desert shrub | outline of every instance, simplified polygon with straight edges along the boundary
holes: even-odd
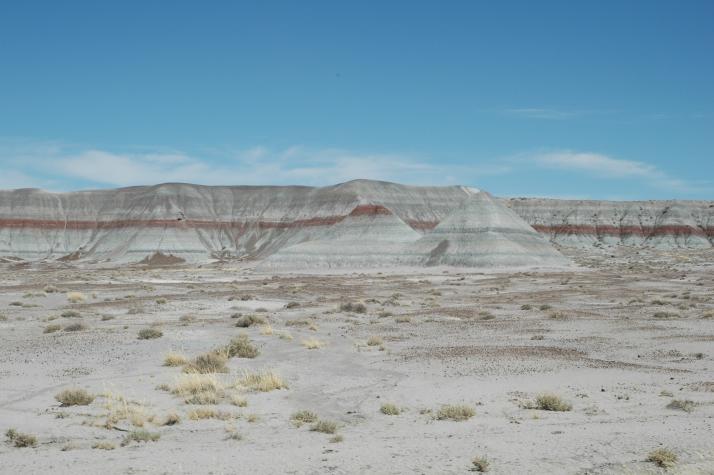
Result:
[[[259,307],[255,309],[255,312],[263,313],[267,313],[268,311],[268,309],[263,307]]]
[[[113,450],[116,448],[115,444],[109,441],[101,441],[93,444],[92,447],[93,449],[108,450]]]
[[[377,315],[381,318],[385,318],[393,316],[393,313],[389,311],[380,311]]]
[[[16,306],[20,307],[23,306],[23,302],[19,301],[13,301],[9,303],[9,306]]]
[[[67,300],[71,303],[80,303],[85,301],[87,297],[86,296],[86,295],[80,292],[69,292],[66,294]]]
[[[666,407],[669,409],[673,409],[680,410],[687,412],[692,412],[694,409],[696,404],[690,400],[679,400],[675,399],[670,402]]]
[[[224,392],[224,387],[216,377],[215,374],[209,374],[193,373],[184,375],[178,379],[175,385],[170,388],[171,393],[184,398],[184,402],[188,404],[217,404],[223,396]]]
[[[656,305],[660,306],[667,305],[667,302],[662,300],[656,299],[654,300],[652,300],[651,303],[652,305]]]
[[[88,405],[93,402],[95,396],[89,394],[86,390],[79,388],[72,389],[66,389],[55,395],[55,399],[63,406],[67,406]]]
[[[653,451],[648,454],[646,461],[654,463],[660,467],[666,468],[670,468],[674,466],[678,459],[677,455],[670,450],[665,448],[661,448]]]
[[[274,332],[272,326],[269,324],[265,324],[267,325],[262,325],[260,328],[260,333],[261,335],[268,336],[273,335]]]
[[[302,341],[302,344],[305,348],[310,349],[318,349],[324,346],[324,343],[314,338],[310,338]]]
[[[337,434],[332,437],[329,440],[330,443],[339,443],[343,441],[344,439],[343,435]]]
[[[167,299],[165,298],[157,298],[155,301],[157,304],[162,305],[167,303]]]
[[[338,426],[336,422],[327,420],[319,420],[309,429],[312,431],[329,434],[336,434]]]
[[[179,318],[179,322],[183,324],[183,325],[187,325],[192,322],[195,321],[195,317],[191,315],[184,315]]]
[[[298,302],[292,301],[285,305],[286,310],[287,309],[290,309],[298,307],[300,305]]]
[[[557,412],[569,411],[572,409],[572,405],[564,400],[558,396],[554,394],[544,393],[537,396],[535,400],[535,408],[538,409],[548,411],[559,411]]]
[[[101,320],[102,321],[106,321],[113,320],[115,317],[111,315],[102,315]]]
[[[472,459],[472,464],[471,471],[478,472],[488,472],[490,465],[490,463],[485,457],[479,456]]]
[[[558,320],[563,320],[567,318],[567,315],[563,312],[551,312],[549,315],[550,320],[551,319]]]
[[[543,304],[539,306],[539,310],[544,311],[550,310],[552,308],[551,305],[547,304]]]
[[[64,327],[64,331],[71,332],[82,331],[87,329],[88,327],[82,323],[74,323]]]
[[[224,373],[229,371],[226,366],[227,360],[227,356],[225,352],[213,351],[198,356],[195,358],[188,364],[184,368],[184,372],[189,373],[200,373],[204,374],[213,373]]]
[[[59,292],[59,290],[56,286],[52,285],[48,285],[44,287],[43,291],[46,293],[54,293]]]
[[[81,317],[81,313],[75,310],[66,310],[61,313],[61,317],[68,318],[77,318]]]
[[[19,432],[15,429],[11,428],[6,431],[5,435],[7,440],[13,444],[14,446],[19,448],[34,447],[37,445],[37,439],[35,435],[24,433]]]
[[[653,317],[659,319],[664,319],[679,318],[679,315],[675,313],[669,312],[660,311],[653,314]]]
[[[43,333],[53,333],[58,331],[62,328],[61,325],[57,324],[52,324],[47,326],[46,326],[43,331]]]
[[[370,336],[366,343],[369,346],[378,346],[383,344],[383,339],[379,336]]]
[[[166,416],[161,423],[161,425],[168,426],[176,425],[176,424],[180,423],[180,416],[173,412],[166,415]]]
[[[318,418],[317,414],[311,411],[307,410],[302,410],[292,414],[291,419],[296,425],[301,425],[305,423],[312,423],[317,422]]]
[[[532,305],[528,304],[525,304],[520,307],[521,310],[531,310],[533,308]]]
[[[436,419],[441,420],[464,421],[469,419],[475,415],[475,411],[472,407],[465,405],[443,405],[436,414]]]
[[[401,409],[395,405],[391,403],[385,403],[380,407],[380,411],[382,414],[389,415],[398,415],[401,413]]]
[[[253,345],[247,335],[244,334],[232,339],[230,343],[226,346],[225,351],[228,357],[251,358],[255,358],[259,353],[258,349]]]
[[[411,322],[411,317],[410,317],[406,315],[402,316],[399,316],[395,318],[395,322],[398,323],[407,323]]]
[[[214,419],[223,420],[227,420],[235,418],[234,414],[227,412],[223,411],[219,411],[212,408],[197,408],[188,412],[187,415],[188,419],[193,420]]]
[[[138,339],[142,340],[155,339],[162,337],[163,336],[163,332],[155,328],[143,328],[138,333]]]
[[[266,323],[266,321],[263,317],[255,315],[243,315],[236,320],[235,326],[243,328],[249,327],[255,325],[261,325]]]
[[[244,371],[242,375],[235,384],[242,386],[255,391],[266,392],[279,389],[286,389],[289,387],[282,378],[277,374],[270,370],[263,370],[265,371],[252,372]]]
[[[344,303],[340,305],[340,310],[344,312],[362,313],[366,313],[367,309],[365,305],[361,303],[357,303],[347,302],[349,303]]]
[[[164,360],[164,366],[175,367],[184,365],[188,363],[186,357],[178,353],[172,352],[167,354]]]
[[[128,433],[121,442],[121,446],[125,446],[129,444],[134,441],[137,442],[147,442],[151,441],[154,442],[158,441],[160,437],[160,433],[153,433],[146,430],[140,429]]]

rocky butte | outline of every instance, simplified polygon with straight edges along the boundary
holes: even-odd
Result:
[[[52,193],[36,189],[0,190],[0,256],[6,260],[56,260],[121,264],[159,260],[200,263],[220,259],[249,259],[268,269],[352,268],[443,265],[465,267],[517,266],[525,265],[560,266],[569,262],[555,247],[596,247],[623,246],[661,248],[711,248],[714,241],[714,201],[579,201],[523,198],[498,199],[486,192],[465,186],[423,187],[368,180],[357,180],[326,187],[286,186],[204,186],[175,183],[104,190]]]

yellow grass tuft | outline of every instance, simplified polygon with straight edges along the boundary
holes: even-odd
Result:
[[[324,343],[314,338],[310,338],[302,341],[302,345],[306,348],[311,350],[314,349],[318,349],[323,347]]]
[[[236,381],[236,385],[240,387],[244,387],[251,390],[263,392],[267,392],[279,389],[286,389],[289,387],[282,378],[271,370],[265,370],[257,372],[252,372],[244,371],[241,377]]]
[[[80,303],[86,301],[87,298],[86,295],[80,292],[69,292],[66,294],[67,300],[71,303]]]

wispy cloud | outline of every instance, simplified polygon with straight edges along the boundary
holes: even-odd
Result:
[[[637,179],[649,186],[664,189],[681,192],[698,192],[702,190],[701,186],[672,176],[655,166],[644,162],[615,158],[602,154],[586,152],[580,152],[569,150],[554,151],[519,155],[517,161],[527,161],[539,167],[561,170],[583,172],[603,178],[618,179]]]
[[[49,143],[13,143],[0,141],[0,163],[7,172],[0,184],[1,188],[36,187],[57,190],[73,189],[79,186],[125,186],[171,182],[187,182],[211,185],[251,184],[255,185],[276,184],[327,185],[360,178],[430,185],[468,184],[477,182],[480,176],[507,173],[511,166],[494,164],[463,166],[442,164],[406,154],[361,152],[338,149],[317,149],[300,146],[293,146],[277,150],[262,146],[230,151],[212,151],[205,157],[176,151],[119,152]]]
[[[558,110],[559,109],[541,108],[509,108],[501,111],[503,115],[519,118],[528,119],[553,120],[564,120],[574,118],[585,114],[582,112]]]

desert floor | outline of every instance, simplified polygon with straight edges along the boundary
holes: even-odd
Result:
[[[714,473],[714,251],[643,252],[620,251],[585,256],[571,252],[580,267],[560,271],[476,272],[443,268],[422,273],[264,276],[238,264],[114,269],[84,268],[61,264],[20,266],[6,262],[0,270],[0,473],[23,473],[467,473],[475,456],[490,461],[490,473],[579,474],[666,473],[646,458],[654,449],[667,448],[679,458],[667,473]],[[244,346],[257,348],[257,357],[228,357],[225,372],[197,374],[179,360],[221,350],[242,333]],[[64,389],[83,388],[95,397],[90,404],[63,406],[54,397]],[[537,399],[542,393],[552,393],[573,407],[568,411],[540,410]],[[466,420],[449,420],[444,405],[465,405]],[[139,331],[154,328],[163,336],[139,340]],[[37,437],[33,447],[31,438],[1,435],[8,429]],[[179,366],[165,366],[165,356],[173,352]],[[393,404],[399,414],[382,413],[384,404]],[[311,411],[302,422],[293,419],[297,411]]]

